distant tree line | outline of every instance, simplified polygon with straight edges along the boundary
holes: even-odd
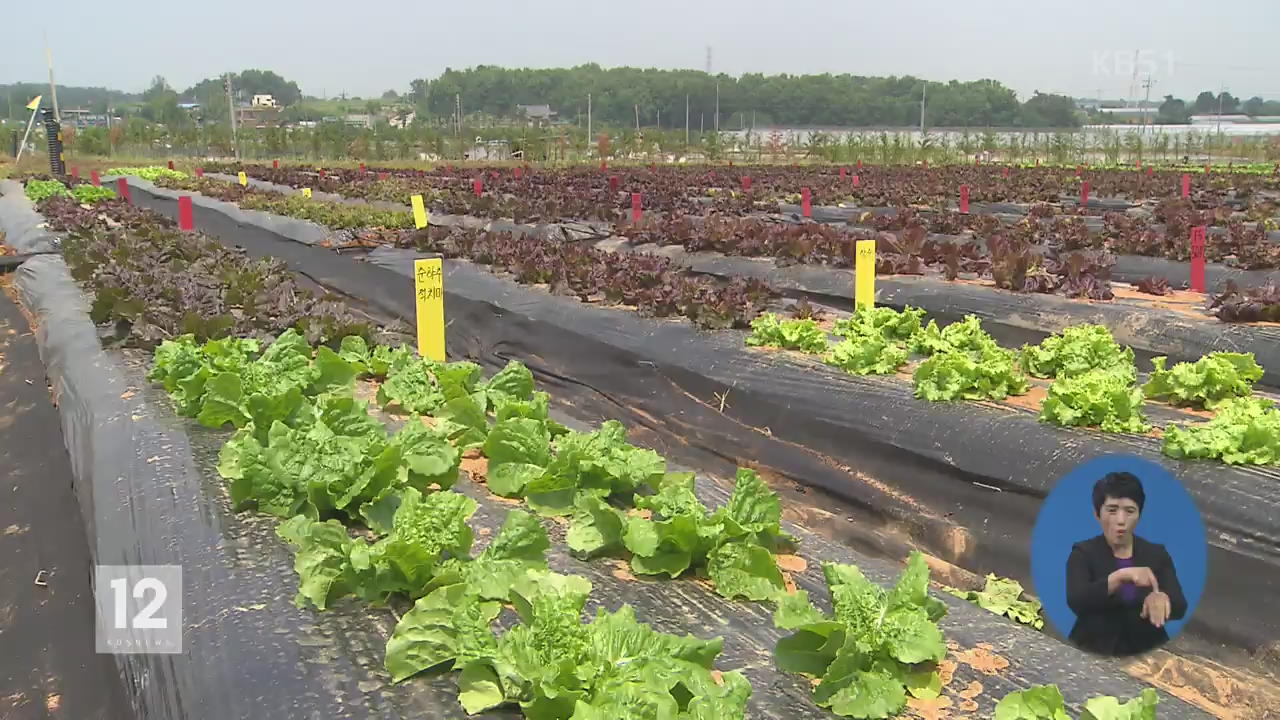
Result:
[[[1255,96],[1243,101],[1226,91],[1216,94],[1210,91],[1202,91],[1191,103],[1167,94],[1156,112],[1154,121],[1158,124],[1186,124],[1192,115],[1211,115],[1220,113],[1225,115],[1242,114],[1252,117],[1271,116],[1280,116],[1280,101],[1268,100]]]
[[[925,124],[930,127],[1078,127],[1083,119],[1070,97],[1038,93],[1024,102],[1019,102],[1014,91],[993,80],[930,82],[913,77],[872,77],[841,74],[802,75],[749,73],[738,77],[692,70],[665,70],[624,67],[607,69],[591,64],[571,68],[533,69],[483,66],[462,70],[446,69],[438,78],[413,80],[408,99],[430,116],[451,117],[459,95],[464,115],[478,111],[500,117],[515,117],[517,105],[550,105],[563,120],[586,122],[588,93],[595,124],[626,127],[635,124],[637,107],[641,126],[685,127],[687,97],[690,126],[715,128],[717,85],[719,89],[719,127],[723,130],[764,124],[857,127],[911,127],[920,123],[921,95],[925,95]]]

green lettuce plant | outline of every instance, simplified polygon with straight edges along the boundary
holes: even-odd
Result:
[[[1219,403],[1214,417],[1207,422],[1182,426],[1172,425],[1165,430],[1162,449],[1165,454],[1178,459],[1219,459],[1228,464],[1270,465],[1280,463],[1280,412],[1271,400],[1258,397],[1224,399]]]
[[[806,352],[816,353],[824,351],[828,344],[826,333],[811,319],[798,319],[782,320],[776,313],[762,313],[751,322],[751,332],[746,339],[746,344],[750,346],[764,346],[798,350]]]
[[[1252,353],[1213,352],[1192,363],[1179,363],[1166,370],[1167,357],[1157,357],[1152,360],[1154,369],[1143,389],[1148,397],[1164,399],[1175,405],[1188,405],[1212,409],[1227,399],[1248,396],[1252,393],[1253,384],[1264,375],[1263,368],[1258,365]]]
[[[1133,384],[1133,376],[1121,365],[1118,370],[1108,369],[1091,369],[1078,374],[1062,375],[1051,384],[1041,408],[1040,420],[1063,426],[1093,426],[1107,432],[1146,433],[1150,428],[1142,414],[1144,398],[1142,389]]]
[[[779,640],[775,652],[776,666],[785,671],[802,673],[818,680],[813,691],[813,701],[840,716],[854,718],[886,718],[897,714],[905,707],[908,693],[920,697],[936,697],[941,687],[935,664],[946,655],[946,646],[937,622],[946,612],[944,603],[928,595],[929,574],[923,555],[915,551],[895,586],[888,591],[869,580],[854,566],[826,563],[823,568],[833,607],[831,616],[814,609],[803,590],[782,596],[773,618],[776,626],[792,633]]]

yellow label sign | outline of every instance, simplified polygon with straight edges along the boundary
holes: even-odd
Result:
[[[247,186],[247,176],[245,172],[241,171],[238,175],[239,184],[243,186]]]
[[[419,229],[427,227],[429,222],[429,217],[426,211],[422,195],[415,193],[411,198],[415,227]]]
[[[857,240],[855,247],[855,307],[873,308],[875,299],[875,265],[876,261],[875,240]]]
[[[311,188],[302,188],[301,193],[304,197],[308,198],[312,198],[312,192]]]
[[[442,363],[446,360],[445,347],[445,331],[442,259],[415,259],[414,273],[419,355]]]

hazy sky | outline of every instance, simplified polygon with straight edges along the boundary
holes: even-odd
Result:
[[[915,0],[780,2],[682,0],[619,2],[476,0],[470,2],[311,0],[164,0],[71,0],[52,13],[41,3],[4,0],[5,41],[0,46],[0,82],[37,81],[46,78],[42,31],[47,29],[59,82],[139,91],[158,73],[180,90],[210,75],[251,67],[275,70],[313,95],[375,95],[387,89],[406,90],[411,79],[479,64],[550,67],[595,62],[604,65],[703,68],[710,45],[716,72],[912,74],[935,80],[994,78],[1014,88],[1023,98],[1036,90],[1084,96],[1128,97],[1136,58],[1140,76],[1151,75],[1153,99],[1169,93],[1184,97],[1225,84],[1233,94],[1280,100],[1280,0],[1235,0],[1223,5],[1202,0],[1135,2],[1128,0]]]

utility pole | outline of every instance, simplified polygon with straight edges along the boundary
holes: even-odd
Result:
[[[587,142],[589,148],[592,137],[592,99],[591,93],[587,93]]]
[[[1221,135],[1221,119],[1223,111],[1223,101],[1226,91],[1225,85],[1220,87],[1220,91],[1218,97],[1218,106],[1216,128],[1217,134]]]
[[[720,94],[720,84],[717,79],[716,85],[715,108],[715,113],[713,126],[716,133],[719,133],[719,116]]]
[[[658,130],[661,131],[661,124],[660,105],[656,110],[656,125]]]
[[[460,93],[455,93],[455,133],[457,137],[461,138],[461,132],[462,112],[460,100]]]
[[[638,135],[640,131],[640,125],[638,105],[637,103],[634,107],[635,111],[636,131]]]
[[[1150,90],[1153,84],[1150,75],[1148,75],[1144,83],[1145,93],[1145,98],[1143,102],[1143,106],[1141,112],[1141,121],[1144,133],[1148,129],[1146,128],[1147,122],[1146,118],[1150,97]]]
[[[231,75],[231,73],[227,73],[224,82],[228,103],[231,132],[234,158],[238,161],[240,158],[238,145],[237,130]]]
[[[686,146],[688,146],[690,139],[690,104],[689,95],[686,93]]]
[[[925,131],[925,112],[926,104],[927,82],[922,85],[922,97],[920,105],[920,133],[923,135]]]
[[[57,98],[51,52],[48,43],[46,32],[44,37],[49,77],[50,92],[55,118],[59,125],[61,125],[60,112]]]

